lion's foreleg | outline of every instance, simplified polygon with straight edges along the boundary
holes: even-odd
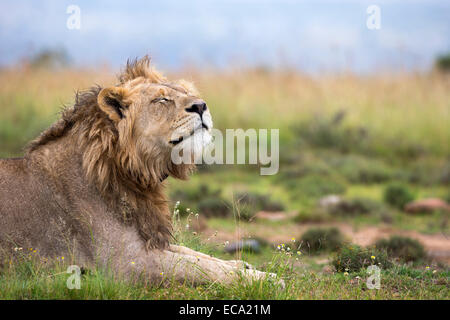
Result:
[[[174,245],[170,245],[170,251],[182,254],[189,255],[197,257],[202,257],[206,259],[209,259],[218,262],[226,263],[232,266],[232,267],[250,269],[254,269],[253,266],[244,261],[240,260],[223,260],[216,258],[213,257],[203,253],[201,253],[186,247]]]
[[[184,247],[172,246],[167,250],[160,251],[156,250],[152,252],[153,271],[161,281],[176,281],[196,285],[205,283],[216,282],[227,285],[241,281],[247,281],[262,280],[268,278],[275,278],[275,275],[262,272],[252,269],[247,268],[244,263],[221,260],[192,250]]]

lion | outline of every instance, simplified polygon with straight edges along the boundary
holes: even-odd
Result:
[[[186,179],[196,166],[190,163],[175,164],[171,159],[172,150],[196,138],[195,148],[201,148],[209,143],[213,124],[209,108],[199,95],[193,84],[185,81],[169,81],[152,67],[148,56],[138,60],[129,61],[118,77],[117,85],[110,87],[95,86],[86,91],[77,92],[74,105],[63,109],[61,118],[28,145],[23,158],[0,160],[0,248],[2,256],[14,257],[14,248],[32,248],[42,257],[53,259],[64,256],[66,260],[87,268],[99,266],[127,276],[142,275],[152,283],[160,283],[167,278],[196,285],[211,281],[228,284],[242,276],[250,280],[270,278],[275,276],[258,271],[242,261],[226,261],[173,244],[171,215],[164,191],[165,178]]]

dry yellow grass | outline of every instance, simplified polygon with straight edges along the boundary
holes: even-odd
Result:
[[[247,70],[222,73],[211,73],[186,72],[169,76],[182,77],[194,81],[211,107],[217,128],[248,128],[253,127],[280,128],[282,137],[290,124],[303,122],[315,116],[329,116],[340,110],[346,111],[346,125],[357,125],[371,131],[380,140],[387,139],[412,142],[417,143],[439,154],[448,154],[450,135],[450,77],[439,74],[406,74],[369,76],[363,77],[350,74],[314,77],[288,72],[268,72]],[[20,122],[15,115],[20,111],[25,112],[29,109],[42,120],[35,130],[36,131],[55,119],[57,113],[63,104],[71,104],[75,90],[87,88],[93,84],[110,85],[114,83],[114,72],[107,70],[65,70],[57,71],[15,69],[0,71],[0,103],[4,112],[0,119],[0,124],[13,121]]]

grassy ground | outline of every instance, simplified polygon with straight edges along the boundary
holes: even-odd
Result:
[[[241,254],[241,257],[251,262],[260,269],[276,273],[285,280],[286,287],[282,288],[271,281],[260,281],[249,283],[238,281],[234,284],[226,287],[216,284],[205,285],[197,287],[171,282],[162,286],[151,286],[142,281],[130,282],[101,270],[88,270],[81,278],[81,288],[70,290],[66,285],[69,275],[66,271],[69,264],[60,259],[51,263],[45,263],[35,253],[25,254],[22,260],[4,267],[0,274],[0,299],[449,299],[449,271],[431,268],[414,268],[406,266],[396,266],[392,269],[381,271],[381,289],[368,289],[366,282],[369,276],[365,270],[351,273],[342,273],[324,272],[321,264],[306,256],[289,255],[284,252],[275,252],[269,248],[260,254]],[[215,248],[200,246],[198,242],[190,245],[208,253],[215,252]]]
[[[259,254],[246,253],[243,258],[261,269],[274,271],[287,282],[286,289],[281,289],[268,282],[246,285],[240,282],[227,289],[216,284],[194,288],[187,285],[172,284],[166,287],[150,287],[143,282],[129,283],[102,270],[92,270],[83,276],[81,290],[67,290],[66,264],[62,261],[48,265],[35,257],[5,266],[0,275],[0,299],[86,299],[309,299],[449,299],[449,271],[447,258],[450,254],[449,213],[439,212],[410,215],[386,202],[384,194],[389,185],[401,183],[415,198],[434,197],[450,200],[450,76],[441,74],[415,74],[379,75],[361,77],[348,74],[314,77],[288,72],[268,72],[260,70],[234,70],[226,73],[185,73],[180,76],[194,81],[210,107],[217,128],[280,128],[280,172],[273,176],[260,177],[257,166],[218,166],[202,167],[187,183],[169,179],[169,192],[173,203],[181,200],[183,208],[199,214],[205,225],[197,231],[190,230],[178,240],[185,245],[227,259],[236,258],[223,252],[223,243],[245,237],[263,238],[268,243]],[[16,68],[0,71],[0,157],[20,156],[24,145],[57,118],[57,114],[63,104],[72,104],[74,91],[98,83],[106,86],[114,83],[113,73],[107,70],[73,70],[49,71]],[[368,276],[365,269],[347,274],[334,272],[330,263],[336,252],[309,255],[304,249],[301,256],[290,256],[279,252],[273,247],[294,237],[299,239],[307,229],[319,226],[338,226],[348,241],[370,246],[376,238],[396,234],[405,234],[421,241],[429,255],[438,241],[439,256],[411,264],[396,263],[394,268],[381,271],[381,290],[368,290],[365,283]],[[329,194],[337,194],[348,201],[363,203],[364,211],[331,213],[319,208],[317,204],[320,198]],[[274,222],[247,218],[268,207],[289,213],[286,220]],[[263,203],[246,205],[240,201],[242,194],[257,195]],[[226,208],[222,216],[203,214],[208,211],[217,212],[217,206]],[[236,206],[246,218],[237,219]],[[424,242],[431,238],[431,247]],[[213,201],[202,203],[205,198]]]
[[[407,268],[400,268],[394,271],[382,272],[381,277],[381,290],[368,290],[365,281],[368,276],[365,272],[348,276],[342,274],[332,275],[309,272],[295,276],[295,280],[289,281],[286,289],[279,289],[268,283],[260,282],[245,286],[239,283],[231,287],[225,287],[217,285],[202,286],[196,288],[179,284],[174,284],[167,288],[162,288],[146,286],[141,283],[127,283],[99,273],[82,277],[81,290],[69,290],[66,286],[66,274],[51,276],[55,269],[47,273],[43,272],[32,276],[2,276],[0,286],[0,299],[7,299],[448,299],[448,274],[442,273],[432,274],[432,272],[411,270]]]

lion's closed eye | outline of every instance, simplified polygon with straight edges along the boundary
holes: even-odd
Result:
[[[165,103],[171,101],[171,100],[165,97],[159,97],[157,98],[153,100],[152,99],[152,103],[156,103],[160,102]]]

